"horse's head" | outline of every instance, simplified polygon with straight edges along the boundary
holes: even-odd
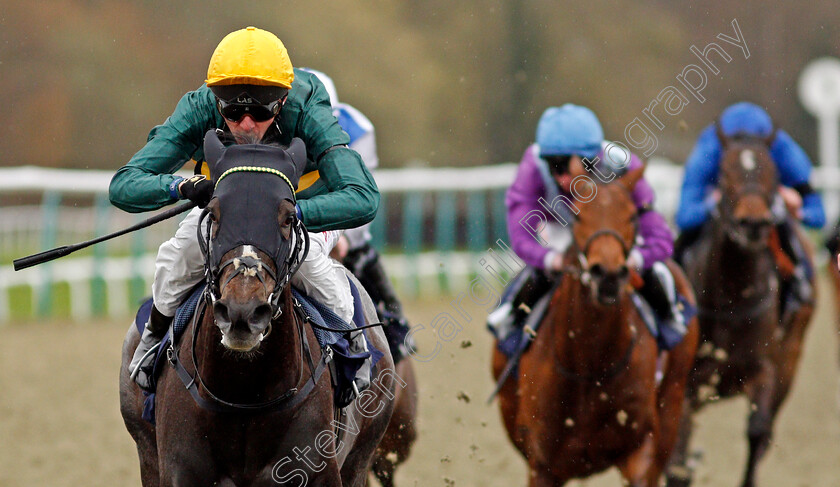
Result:
[[[213,197],[205,212],[208,230],[204,244],[215,322],[222,334],[222,344],[230,350],[248,352],[255,350],[270,331],[271,321],[281,313],[281,294],[305,255],[307,240],[305,229],[296,217],[295,190],[306,161],[306,152],[302,141],[296,138],[288,148],[255,144],[224,147],[212,130],[205,138],[205,155],[216,186]]]
[[[577,251],[577,259],[581,268],[580,274],[582,283],[589,287],[594,299],[604,305],[612,305],[618,302],[630,276],[626,261],[637,235],[637,211],[632,196],[633,187],[643,175],[644,167],[641,167],[608,184],[589,184],[593,195],[587,203],[580,205],[580,211],[572,228],[574,243],[570,257]]]
[[[773,223],[772,206],[777,193],[778,181],[775,165],[769,152],[769,140],[748,137],[732,138],[724,136],[719,129],[718,134],[721,141],[723,154],[721,158],[719,186],[721,197],[719,208],[720,216],[726,233],[731,240],[743,248],[753,249],[765,246]]]

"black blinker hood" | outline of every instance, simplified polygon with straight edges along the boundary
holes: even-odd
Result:
[[[205,134],[204,151],[212,179],[216,185],[213,198],[219,201],[218,232],[210,243],[212,269],[217,270],[223,255],[234,248],[244,245],[251,245],[271,256],[274,262],[279,280],[286,272],[293,241],[282,236],[279,209],[282,201],[287,200],[294,204],[296,199],[294,194],[306,163],[306,149],[302,140],[295,137],[288,148],[278,146],[259,144],[236,145],[225,148],[214,129]]]

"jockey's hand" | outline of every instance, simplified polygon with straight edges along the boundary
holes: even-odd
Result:
[[[548,262],[547,269],[552,272],[562,272],[564,268],[564,254],[561,252],[553,251],[549,253],[550,258]]]
[[[213,195],[214,187],[212,181],[206,179],[205,175],[195,175],[180,182],[178,186],[178,191],[183,197],[192,201],[198,204],[199,208],[204,208],[209,202]]]
[[[563,174],[559,175],[554,175],[554,178],[557,183],[559,188],[568,193],[571,189],[571,185],[573,178],[570,174]]]
[[[801,220],[803,215],[802,212],[803,201],[801,195],[795,189],[784,186],[779,186],[778,192],[782,199],[786,207],[789,214],[793,216],[798,220]]]
[[[626,266],[630,269],[637,271],[640,271],[644,263],[644,259],[641,253],[638,249],[634,247],[630,252],[626,260]]]

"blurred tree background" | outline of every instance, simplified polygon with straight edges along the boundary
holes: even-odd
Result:
[[[625,0],[580,2],[539,0],[374,0],[209,2],[205,1],[3,0],[0,10],[0,84],[6,133],[0,141],[0,166],[31,164],[42,166],[117,169],[143,144],[150,129],[168,116],[183,93],[201,85],[211,53],[224,34],[251,24],[272,31],[284,41],[295,65],[319,68],[335,78],[340,98],[365,112],[377,127],[381,164],[391,168],[411,163],[438,166],[476,165],[518,160],[524,147],[533,140],[536,122],[545,107],[570,102],[591,106],[602,120],[608,138],[623,140],[624,129],[666,85],[681,87],[674,78],[689,63],[700,64],[688,47],[703,48],[720,33],[733,36],[731,21],[736,17],[751,54],[747,60],[736,46],[722,44],[733,59],[729,64],[719,62],[720,76],[709,75],[705,104],[693,100],[678,117],[664,116],[658,155],[683,162],[699,130],[731,102],[746,99],[762,105],[815,157],[814,121],[800,107],[796,93],[797,76],[810,59],[827,55],[840,56],[840,11],[835,0],[812,0],[805,8],[797,2],[768,2],[759,0],[686,2]]]

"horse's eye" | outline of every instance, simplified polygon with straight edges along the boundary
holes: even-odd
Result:
[[[284,226],[291,226],[293,222],[293,218],[290,214],[290,216],[288,216],[284,222]]]

